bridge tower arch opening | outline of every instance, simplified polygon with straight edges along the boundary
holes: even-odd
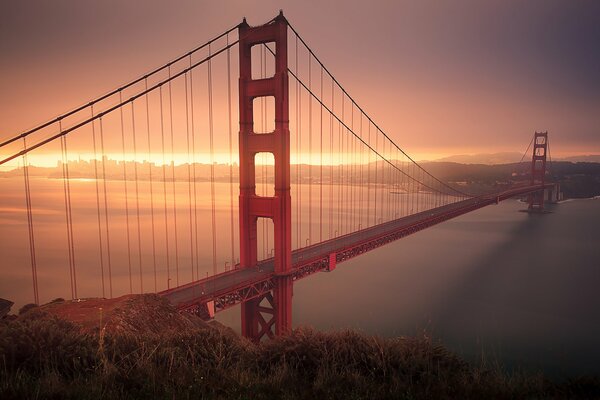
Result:
[[[284,333],[291,329],[292,296],[291,257],[291,228],[290,151],[287,37],[287,22],[281,12],[275,19],[266,25],[251,27],[244,20],[239,26],[239,108],[240,128],[239,135],[240,181],[239,209],[240,219],[240,268],[258,268],[257,218],[272,218],[274,229],[274,286],[272,291],[262,296],[243,302],[241,307],[242,335],[254,341],[259,341],[264,337],[270,337]],[[255,155],[264,152],[273,154],[274,162],[274,195],[269,197],[256,195]],[[252,79],[252,47],[274,43],[275,51],[275,72],[272,77],[260,79]],[[274,101],[274,130],[270,132],[254,132],[254,100],[261,97],[272,97]]]

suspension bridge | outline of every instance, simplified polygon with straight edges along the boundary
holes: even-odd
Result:
[[[241,303],[242,334],[254,340],[283,333],[292,327],[292,283],[320,271],[333,271],[339,263],[446,220],[516,196],[527,196],[530,211],[542,211],[547,191],[554,190],[554,184],[545,181],[548,132],[535,132],[530,145],[533,153],[521,175],[526,177],[499,191],[478,195],[468,194],[460,184],[438,180],[399,147],[345,89],[281,13],[266,24],[252,27],[244,21],[200,46],[122,86],[57,117],[0,143],[0,154],[6,205],[22,228],[12,228],[3,250],[15,268],[30,264],[31,297],[35,303],[68,293],[74,299],[85,297],[113,297],[131,293],[158,292],[177,307],[210,319],[215,313]],[[234,121],[239,121],[238,146],[234,146]]]

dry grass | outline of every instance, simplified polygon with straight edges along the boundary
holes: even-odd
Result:
[[[583,378],[556,384],[539,375],[507,374],[497,367],[489,369],[471,366],[426,336],[411,338],[382,339],[348,331],[324,333],[305,328],[294,331],[290,335],[256,345],[225,331],[207,327],[194,327],[147,334],[105,331],[82,333],[80,327],[34,308],[16,320],[0,322],[0,399],[21,398],[128,398],[305,399],[473,399],[490,398],[499,399],[600,398],[600,381],[596,378]]]

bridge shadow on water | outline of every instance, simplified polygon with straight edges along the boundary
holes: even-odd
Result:
[[[434,335],[442,339],[446,345],[473,360],[497,361],[509,368],[541,369],[553,376],[600,373],[600,350],[596,342],[600,334],[600,321],[594,317],[600,302],[595,290],[599,276],[592,237],[596,224],[593,220],[598,218],[578,209],[581,205],[564,204],[550,207],[552,214],[529,214],[512,225],[500,244],[489,247],[488,251],[473,258],[465,268],[462,278],[454,282],[431,309],[431,325]],[[496,228],[487,221],[456,220],[442,229],[468,230],[473,236]],[[469,243],[464,243],[463,251],[470,252]]]

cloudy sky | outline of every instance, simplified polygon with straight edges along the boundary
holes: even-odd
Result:
[[[0,138],[7,138],[89,100],[158,66],[240,22],[245,15],[251,25],[266,22],[281,10],[355,99],[402,148],[419,158],[479,152],[524,151],[533,130],[549,130],[554,156],[600,153],[600,1],[513,0],[395,1],[272,1],[182,1],[0,0]]]

